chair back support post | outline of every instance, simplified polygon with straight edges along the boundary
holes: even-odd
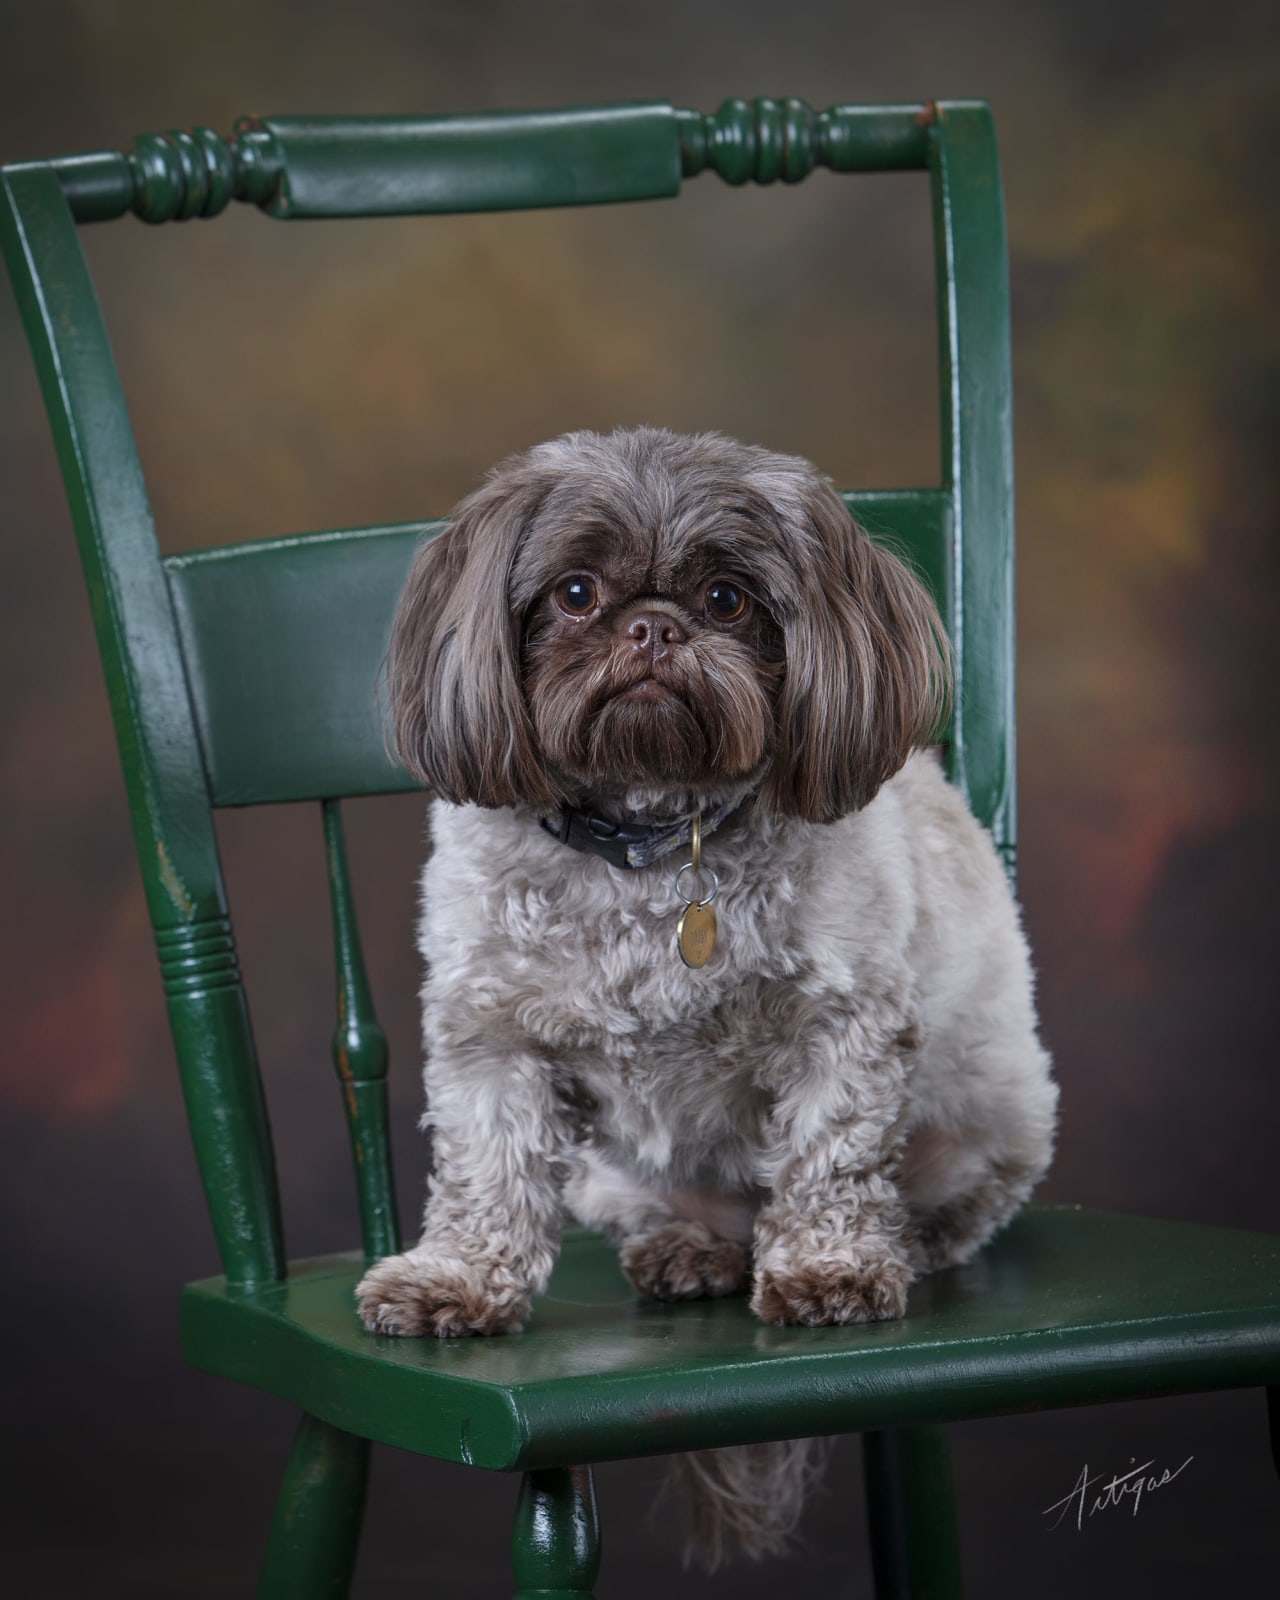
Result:
[[[400,1234],[390,1154],[387,1088],[388,1053],[385,1035],[375,1016],[360,943],[348,871],[343,825],[338,801],[326,800],[322,804],[326,857],[332,905],[338,998],[338,1023],[333,1038],[333,1059],[343,1091],[343,1102],[353,1154],[364,1251],[372,1262],[400,1250]]]
[[[1014,691],[1014,568],[1012,404],[1007,248],[1000,168],[991,113],[984,104],[939,102],[933,109],[929,155],[934,221],[940,369],[942,476],[952,503],[952,535],[944,612],[950,620],[956,686],[952,733],[952,772],[977,816],[987,825],[1012,877],[1016,855]],[[968,650],[970,633],[981,648]]]
[[[206,785],[178,640],[137,452],[112,354],[70,211],[53,171],[31,164],[0,177],[0,238],[44,392],[89,590],[192,1133],[221,1257],[229,1282],[246,1286],[282,1276],[284,1257],[275,1166],[248,1010],[232,936]]]

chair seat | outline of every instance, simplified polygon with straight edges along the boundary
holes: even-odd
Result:
[[[344,1430],[444,1459],[500,1470],[539,1468],[762,1440],[972,1418],[1011,1411],[1273,1381],[1280,1355],[1280,1237],[1054,1206],[1032,1206],[971,1264],[925,1278],[912,1289],[904,1320],[842,1328],[774,1328],[752,1318],[744,1296],[668,1305],[640,1297],[623,1278],[613,1248],[592,1233],[568,1232],[554,1277],[523,1334],[455,1341],[409,1340],[366,1334],[355,1315],[353,1292],[364,1262],[356,1252],[295,1262],[288,1280],[254,1292],[231,1292],[220,1277],[188,1285],[182,1307],[184,1351],[193,1365],[280,1395]]]

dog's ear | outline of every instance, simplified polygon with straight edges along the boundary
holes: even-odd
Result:
[[[482,488],[460,504],[445,530],[418,550],[395,613],[387,661],[392,743],[401,763],[421,782],[452,803],[473,802],[488,808],[523,803],[541,809],[557,799],[543,770],[521,684],[520,619],[511,613],[507,583],[517,548],[549,485],[522,457],[516,457],[496,468]]]
[[[950,701],[950,663],[946,634],[929,592],[899,558],[877,545],[857,526],[829,482],[811,470],[796,495],[777,507],[786,522],[798,517],[801,525],[790,530],[795,540],[797,587],[778,610],[785,640],[785,678],[779,700],[776,757],[765,791],[766,804],[779,813],[827,823],[864,806],[905,761],[913,746],[927,742],[945,719]]]

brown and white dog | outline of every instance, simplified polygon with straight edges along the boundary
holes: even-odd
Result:
[[[913,1277],[969,1258],[1025,1201],[1051,1160],[1057,1093],[1037,1034],[1028,950],[998,856],[925,744],[945,713],[948,676],[943,630],[928,595],[906,566],[859,531],[829,483],[807,462],[724,439],[642,430],[566,436],[504,462],[416,558],[395,621],[388,667],[395,745],[406,767],[431,788],[434,850],[423,877],[425,1079],[435,1164],[420,1243],[370,1269],[357,1291],[365,1325],[383,1334],[450,1336],[515,1332],[553,1269],[563,1211],[613,1237],[635,1288],[664,1300],[750,1291],[750,1308],[767,1323],[832,1324],[901,1317]],[[794,1447],[691,1466],[714,1513],[700,1531],[714,1559],[728,1530],[756,1552],[775,1547],[796,1514],[806,1467]],[[714,952],[699,969],[681,960],[674,935],[684,899],[705,901],[714,871],[719,922]],[[703,820],[703,870],[676,883],[695,813]]]

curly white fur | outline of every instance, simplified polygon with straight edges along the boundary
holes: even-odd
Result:
[[[363,1319],[377,1332],[446,1335],[516,1331],[554,1266],[563,1209],[618,1241],[624,1267],[640,1289],[670,1299],[750,1288],[752,1309],[768,1322],[834,1323],[900,1316],[914,1275],[968,1259],[1025,1201],[1051,1159],[1057,1094],[1037,1035],[1028,949],[996,850],[930,753],[913,754],[861,809],[825,823],[752,802],[706,845],[719,881],[719,942],[707,967],[690,971],[675,954],[675,858],[633,873],[568,849],[539,828],[531,806],[432,803],[433,852],[424,872],[420,947],[428,969],[422,993],[427,1096],[436,1165],[419,1245],[372,1268],[358,1288]],[[701,1529],[704,1547],[717,1554],[728,1512]],[[702,801],[665,785],[656,790],[672,809]]]

